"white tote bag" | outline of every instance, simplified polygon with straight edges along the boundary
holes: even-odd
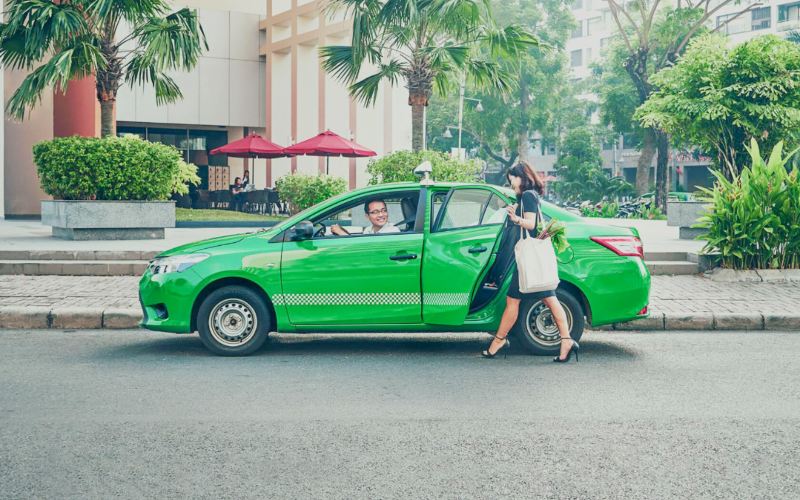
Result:
[[[559,283],[557,259],[550,237],[542,239],[529,236],[524,228],[520,227],[521,236],[515,247],[515,255],[519,277],[519,288],[522,293],[528,293],[555,290]],[[536,227],[538,227],[540,211],[536,213]],[[523,206],[520,211],[524,218],[525,211]],[[522,195],[519,202],[522,203]]]

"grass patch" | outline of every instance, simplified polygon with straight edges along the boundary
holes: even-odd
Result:
[[[276,216],[245,213],[231,210],[213,209],[196,209],[176,208],[176,221],[183,222],[229,221],[279,221],[286,218],[283,216]]]

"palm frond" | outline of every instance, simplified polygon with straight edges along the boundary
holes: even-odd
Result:
[[[385,64],[380,65],[379,71],[376,73],[356,82],[349,87],[350,94],[365,105],[370,106],[376,102],[380,88],[381,81],[386,80],[391,84],[395,85],[403,73],[405,66],[401,61],[393,60]]]
[[[203,51],[209,48],[202,28],[198,20],[196,11],[185,8],[164,17],[151,17],[135,28],[132,38],[136,40],[138,47],[136,54],[142,56],[159,71],[171,69],[192,69]]]
[[[7,3],[6,15],[8,22],[0,25],[0,61],[7,67],[13,69],[31,69],[53,49],[66,46],[75,38],[88,34],[89,28],[84,15],[78,8],[68,3],[61,4],[46,0],[13,0]]]
[[[493,58],[510,58],[515,56],[523,51],[533,47],[546,48],[552,48],[548,45],[543,43],[532,33],[523,27],[518,25],[510,25],[497,29],[486,29],[478,38],[478,42],[486,47]]]
[[[168,7],[167,3],[163,0],[79,0],[79,4],[83,7],[84,11],[94,18],[99,20],[116,19],[123,19],[132,24],[141,22],[148,18],[162,15],[167,11]]]
[[[71,44],[52,56],[49,60],[29,73],[7,102],[7,113],[14,118],[20,120],[24,118],[26,110],[35,107],[41,100],[42,93],[47,89],[53,88],[65,91],[70,80],[90,75],[105,66],[106,62],[102,54],[90,37],[75,38]]]
[[[322,62],[323,69],[338,79],[345,82],[352,82],[357,78],[360,71],[360,64],[357,64],[353,56],[353,46],[324,46],[319,48],[319,55]]]
[[[139,85],[143,87],[148,84],[152,84],[155,90],[156,100],[158,106],[176,101],[183,97],[179,88],[172,78],[167,75],[153,64],[146,54],[137,54],[128,63],[125,77],[125,81],[132,85]]]
[[[481,59],[470,59],[466,65],[466,75],[476,88],[490,92],[494,92],[500,95],[506,95],[512,92],[516,87],[515,78],[495,62]]]

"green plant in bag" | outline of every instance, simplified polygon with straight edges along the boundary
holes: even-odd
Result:
[[[542,239],[549,237],[557,253],[561,253],[567,250],[570,246],[570,245],[566,237],[566,230],[564,224],[553,217],[547,224],[541,223],[539,225],[537,238]]]

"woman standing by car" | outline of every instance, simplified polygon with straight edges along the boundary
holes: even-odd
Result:
[[[525,294],[537,299],[541,299],[551,312],[560,333],[560,354],[553,359],[554,362],[568,362],[573,352],[577,355],[579,345],[570,336],[566,313],[553,290],[524,294],[520,290],[518,272],[515,268],[508,291],[505,308],[497,331],[492,342],[482,353],[484,357],[493,358],[499,350],[510,345],[507,335],[516,322],[519,314],[520,302]],[[538,231],[537,224],[539,209],[539,197],[544,191],[544,184],[541,178],[527,162],[521,161],[507,171],[508,182],[517,195],[518,203],[507,207],[510,222],[527,231],[530,237],[536,237]],[[520,236],[520,231],[512,231],[516,242]],[[513,251],[513,245],[505,245],[506,251]]]

